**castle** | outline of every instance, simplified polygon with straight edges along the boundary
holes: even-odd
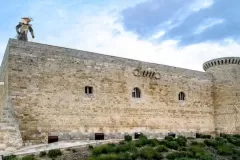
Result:
[[[136,133],[142,133],[150,137],[159,138],[173,131],[178,135],[193,136],[197,133],[209,134],[230,133],[240,133],[240,57],[228,57],[211,60],[203,64],[204,72],[197,71],[157,64],[149,63],[133,60],[65,48],[30,42],[26,42],[10,39],[7,46],[1,67],[1,80],[0,85],[1,89],[0,128],[0,150],[9,150],[26,145],[46,143],[53,141],[64,140],[109,139],[121,139],[126,134],[136,135]]]

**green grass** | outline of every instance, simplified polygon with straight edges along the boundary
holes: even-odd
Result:
[[[168,136],[161,140],[153,139],[149,139],[145,136],[141,136],[139,140],[126,140],[121,142],[115,145],[103,145],[96,147],[92,148],[92,154],[89,160],[100,160],[105,158],[109,159],[118,160],[124,159],[125,160],[135,160],[139,159],[146,160],[164,159],[173,160],[215,160],[214,157],[227,157],[234,160],[239,159],[240,155],[240,148],[238,143],[240,139],[240,136],[236,135],[226,135],[219,137],[214,138],[209,136],[202,135],[200,136],[204,138],[194,139],[188,139],[182,136],[175,138]]]

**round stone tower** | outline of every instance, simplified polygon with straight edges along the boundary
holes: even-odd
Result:
[[[215,123],[216,133],[228,133],[232,134],[236,133],[240,133],[240,57],[225,57],[211,60],[204,63],[203,66],[204,70],[208,73],[211,73],[213,77],[213,91],[212,93],[215,110]]]

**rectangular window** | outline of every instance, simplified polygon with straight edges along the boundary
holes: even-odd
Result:
[[[58,142],[58,136],[48,136],[48,143],[51,143]]]
[[[104,133],[95,133],[95,140],[104,140]]]
[[[85,88],[85,94],[92,94],[93,92],[93,87],[87,86]]]

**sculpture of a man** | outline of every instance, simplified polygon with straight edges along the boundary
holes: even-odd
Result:
[[[16,26],[16,31],[18,35],[17,34],[17,39],[20,40],[24,41],[28,41],[28,37],[27,36],[29,30],[32,36],[32,38],[36,37],[34,36],[34,32],[32,28],[32,25],[28,23],[32,21],[32,19],[27,17],[23,17],[22,20],[22,22],[18,22],[20,23]]]

